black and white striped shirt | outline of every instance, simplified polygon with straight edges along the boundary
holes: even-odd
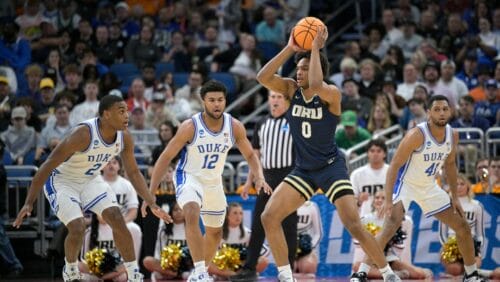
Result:
[[[285,115],[275,118],[270,115],[256,124],[252,143],[253,149],[259,149],[261,154],[261,162],[264,169],[279,169],[294,166],[295,156],[293,150],[293,142],[288,121],[286,120]]]

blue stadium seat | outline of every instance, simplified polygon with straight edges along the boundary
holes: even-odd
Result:
[[[234,77],[231,73],[223,72],[220,72],[216,73],[211,73],[209,74],[209,78],[222,82],[227,88],[228,90],[229,101],[232,101],[236,94],[237,90],[237,86],[236,81]]]
[[[129,75],[122,78],[119,79],[121,79],[121,83],[120,90],[125,97],[128,92],[128,90],[131,85],[132,81],[136,78],[140,77],[140,75],[134,74],[133,75]]]
[[[263,41],[264,42],[259,42],[257,45],[257,50],[261,52],[262,55],[265,62],[269,61],[271,59],[282,50],[281,46],[273,42],[269,42]]]
[[[155,66],[156,69],[155,74],[157,79],[158,79],[165,73],[169,73],[167,72],[173,73],[174,71],[174,64],[172,63],[167,63],[163,62],[161,63],[156,63]]]
[[[36,150],[31,150],[25,155],[23,161],[23,165],[34,165],[35,151]]]
[[[13,161],[11,157],[10,152],[6,149],[4,149],[4,152],[2,158],[2,164],[5,165],[10,165],[14,162]]]
[[[188,81],[189,73],[173,73],[173,83],[175,87],[175,88],[179,88],[185,85]]]
[[[129,77],[134,75],[136,76],[140,76],[140,71],[135,64],[129,63],[117,63],[119,64],[114,64],[110,66],[110,72],[114,73],[118,78],[122,80],[126,77]]]

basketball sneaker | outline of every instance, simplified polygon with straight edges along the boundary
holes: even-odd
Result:
[[[212,282],[214,281],[212,277],[209,276],[208,272],[204,272],[200,274],[197,274],[193,271],[189,276],[187,280],[187,282]]]
[[[133,276],[128,278],[127,282],[143,282],[144,275],[141,273],[137,271],[138,272],[135,272]]]
[[[83,281],[84,278],[77,267],[73,267],[67,270],[66,269],[66,265],[64,265],[62,274],[64,282],[74,282]]]
[[[392,274],[389,274],[385,277],[384,282],[401,282],[401,278],[394,273],[390,273]]]
[[[468,275],[466,273],[463,277],[463,282],[484,282],[488,280],[486,279],[485,279],[479,275],[478,271],[474,271],[474,272]]]
[[[297,279],[296,279],[292,277],[287,277],[280,275],[278,275],[278,278],[279,282],[297,282]]]
[[[366,282],[368,281],[367,274],[368,273],[362,272],[355,272],[351,275],[350,282]]]

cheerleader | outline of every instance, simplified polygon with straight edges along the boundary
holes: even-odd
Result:
[[[402,223],[401,228],[402,233],[398,231],[396,235],[400,234],[405,234],[405,239],[400,235],[393,243],[385,248],[386,260],[397,275],[402,279],[424,279],[431,278],[433,274],[430,270],[418,267],[411,263],[411,247],[413,224],[412,219],[406,215]],[[361,218],[362,224],[366,226],[371,232],[375,233],[382,228],[384,221],[384,216],[381,212],[385,197],[385,192],[382,190],[376,192],[372,204],[372,212]],[[354,240],[355,247],[353,260],[352,271],[357,272],[366,255],[357,241]],[[372,267],[367,275],[369,279],[381,279],[382,277],[378,269]]]
[[[307,277],[314,277],[317,271],[318,259],[316,252],[316,248],[321,240],[323,234],[321,217],[319,208],[317,204],[311,201],[306,201],[297,211],[298,220],[297,231],[299,237],[298,244],[297,257],[294,267],[294,272],[297,273],[303,274]]]
[[[154,257],[146,256],[143,260],[143,264],[146,269],[152,273],[152,281],[159,281],[176,279],[180,279],[185,276],[189,275],[187,268],[185,273],[178,273],[168,269],[163,269],[161,266],[161,252],[163,248],[171,244],[177,244],[182,248],[187,246],[187,243],[185,235],[185,220],[183,211],[174,200],[166,205],[162,206],[166,209],[173,220],[173,224],[165,224],[164,221],[160,221],[158,230],[158,234],[154,253]]]
[[[481,265],[482,260],[481,255],[481,247],[483,246],[484,238],[484,232],[483,217],[484,209],[479,201],[472,199],[473,192],[471,188],[471,184],[467,178],[460,173],[457,178],[457,195],[464,212],[464,215],[470,227],[472,235],[474,239],[476,248],[476,262],[478,269]],[[446,262],[442,259],[442,264],[444,265],[446,273],[456,276],[464,274],[464,268],[463,261],[459,261],[451,263]],[[445,224],[440,223],[439,227],[439,231],[441,244],[445,244],[451,236],[455,236],[455,232]]]
[[[233,202],[228,205],[225,221],[222,230],[223,234],[222,237],[221,246],[225,245],[229,247],[240,249],[240,256],[245,255],[250,238],[251,230],[243,225],[243,208],[239,203]],[[220,270],[212,261],[209,266],[208,270],[211,275],[217,276],[217,278],[225,280],[229,277],[237,273],[233,270]],[[268,263],[267,255],[269,254],[269,250],[264,244],[256,266],[256,271],[259,273],[265,270],[269,262]],[[243,265],[244,261],[240,264]]]

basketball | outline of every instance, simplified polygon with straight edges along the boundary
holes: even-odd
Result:
[[[315,17],[305,17],[300,20],[295,26],[293,32],[293,37],[297,45],[302,48],[306,50],[311,50],[313,41],[317,33],[317,27],[321,26],[325,26],[323,22],[319,19]]]

